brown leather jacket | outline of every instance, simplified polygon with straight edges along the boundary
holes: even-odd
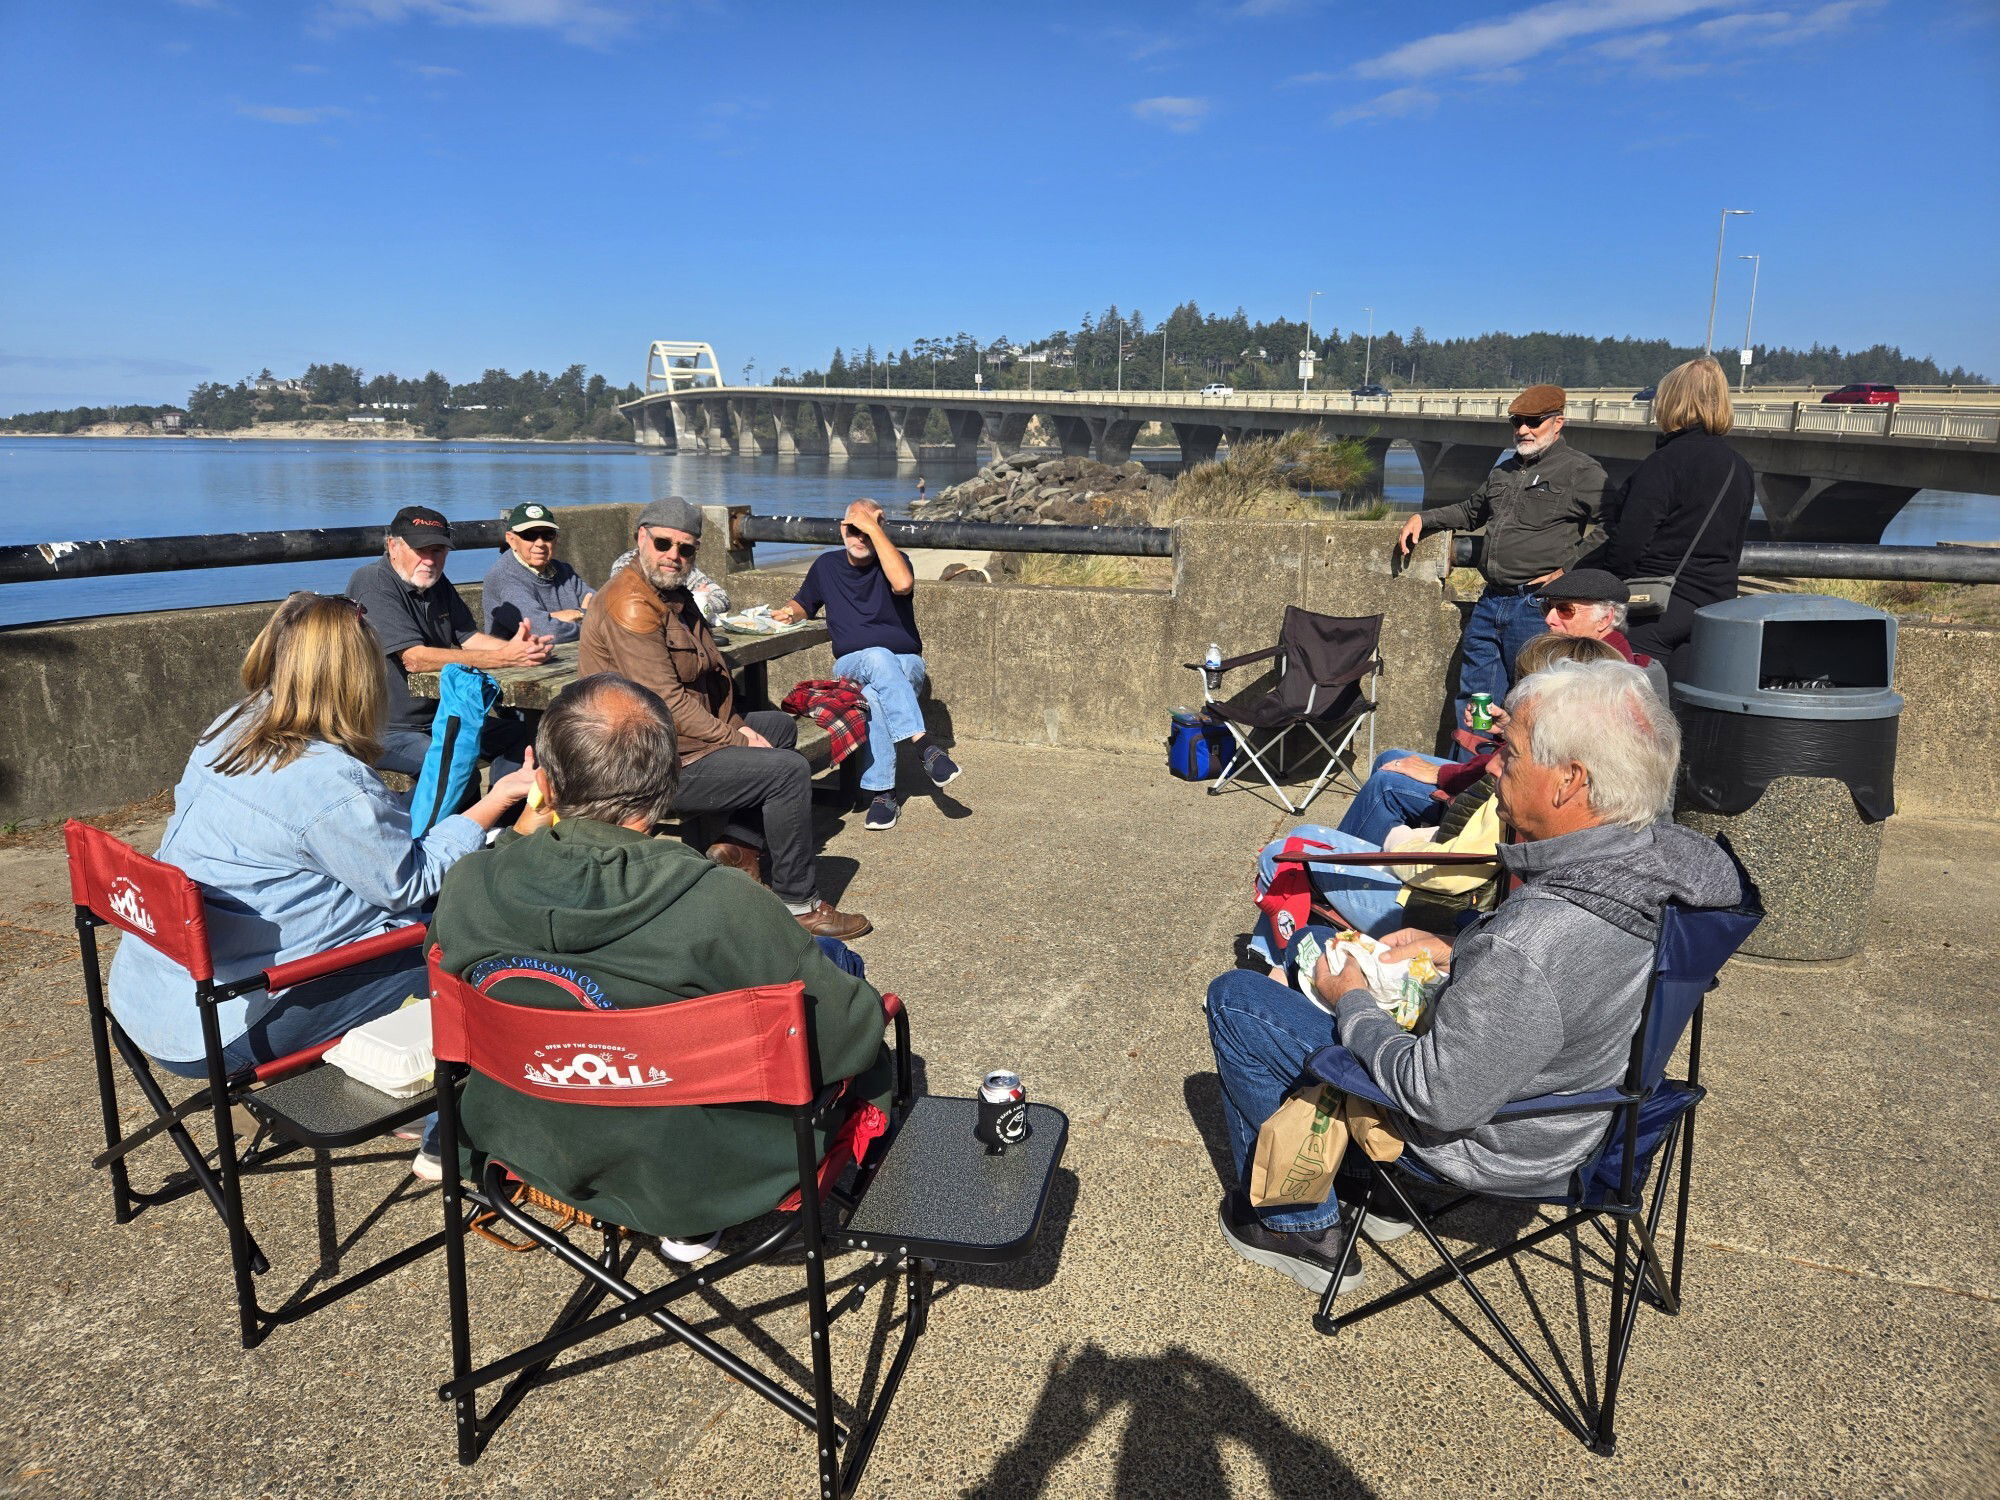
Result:
[[[672,714],[682,764],[692,763],[715,749],[741,742],[736,732],[745,722],[735,710],[731,674],[712,634],[685,590],[662,597],[635,563],[618,571],[595,595],[585,613],[580,635],[579,672],[584,675],[613,671],[658,692]]]

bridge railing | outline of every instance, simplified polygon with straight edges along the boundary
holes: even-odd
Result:
[[[1186,410],[1216,417],[1223,426],[1238,414],[1322,412],[1502,421],[1512,397],[1411,392],[1365,399],[1342,392],[1255,391],[1215,397],[1187,391],[1086,391],[1055,388],[997,391],[901,387],[733,387],[661,394],[653,399],[700,400],[837,400],[861,404],[988,406],[1029,406],[1039,410],[1077,406]],[[1846,435],[1938,441],[2000,443],[2000,408],[1739,401],[1734,404],[1737,428],[1750,432]],[[1642,427],[1652,423],[1651,402],[1595,397],[1570,400],[1567,415],[1573,424]]]

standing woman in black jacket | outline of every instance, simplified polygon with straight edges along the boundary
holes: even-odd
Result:
[[[1715,358],[1704,357],[1678,365],[1659,381],[1652,412],[1661,433],[1654,451],[1633,474],[1617,500],[1606,505],[1607,542],[1573,566],[1605,568],[1623,579],[1662,577],[1679,572],[1666,613],[1630,622],[1625,631],[1634,650],[1662,659],[1676,676],[1673,653],[1690,639],[1693,613],[1702,606],[1737,597],[1739,564],[1754,498],[1752,467],[1724,440],[1734,423],[1728,380]]]

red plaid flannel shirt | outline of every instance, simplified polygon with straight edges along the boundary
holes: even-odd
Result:
[[[832,764],[838,765],[865,742],[867,736],[865,700],[859,685],[849,678],[802,680],[782,701],[781,710],[796,717],[809,716],[829,732]]]

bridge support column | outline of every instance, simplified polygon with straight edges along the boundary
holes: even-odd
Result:
[[[1045,415],[1044,420],[1055,432],[1062,455],[1068,457],[1084,457],[1090,454],[1094,436],[1087,421],[1080,417],[1065,415]]]
[[[1758,475],[1759,500],[1773,541],[1800,543],[1837,541],[1878,543],[1892,521],[1918,490],[1916,486],[1887,485],[1861,481],[1817,479],[1805,476],[1768,472]]]
[[[696,453],[707,451],[710,415],[704,403],[685,401],[676,403],[675,415],[678,426],[678,451]]]
[[[823,400],[815,404],[827,440],[829,456],[844,459],[854,456],[854,441],[852,435],[853,420],[857,407],[853,403]]]
[[[1130,460],[1133,443],[1144,424],[1137,420],[1119,418],[1103,420],[1093,425],[1097,460],[1108,465],[1120,465]]]
[[[783,401],[774,403],[774,415],[778,423],[778,450],[779,454],[799,454],[824,455],[828,449],[825,423],[815,403],[808,401]]]
[[[1010,413],[989,413],[984,416],[985,434],[997,461],[1021,450],[1029,426],[1033,419],[1032,414]]]
[[[891,458],[896,457],[897,433],[897,419],[894,411],[887,404],[869,403],[864,407],[870,419],[874,443],[866,450],[869,456]]]
[[[1171,424],[1185,467],[1215,459],[1223,436],[1222,427],[1176,421]]]
[[[1261,429],[1248,426],[1230,426],[1222,429],[1224,440],[1233,453],[1242,443],[1265,438],[1275,438],[1281,434],[1275,429]]]
[[[748,456],[757,454],[759,446],[754,433],[755,403],[749,400],[732,400],[726,403],[729,430],[728,439],[731,450],[739,455]]]
[[[956,460],[976,461],[979,444],[985,424],[985,417],[977,411],[946,412],[951,435],[952,457]]]
[[[886,434],[878,432],[878,450],[904,461],[916,461],[928,425],[931,408],[924,406],[898,406],[879,409],[888,411],[892,430]]]
[[[1423,474],[1423,507],[1434,507],[1462,500],[1481,484],[1507,450],[1495,445],[1419,441],[1412,442]]]
[[[633,414],[635,441],[639,448],[665,450],[674,447],[673,417],[671,403],[656,403],[639,407]]]

